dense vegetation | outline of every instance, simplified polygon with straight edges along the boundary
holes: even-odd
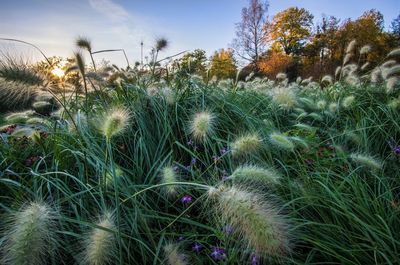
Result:
[[[250,75],[245,81],[212,79],[191,74],[184,65],[163,68],[156,63],[158,53],[166,44],[159,40],[154,49],[154,62],[144,68],[99,67],[88,70],[80,53],[70,62],[65,76],[47,75],[59,62],[50,62],[51,68],[40,64],[33,67],[4,63],[8,70],[1,72],[2,121],[0,145],[0,243],[2,264],[273,264],[399,264],[400,232],[399,224],[400,150],[400,106],[398,49],[391,52],[385,62],[370,71],[350,62],[358,52],[353,41],[346,49],[346,59],[333,76],[325,76],[319,84],[308,79],[290,82],[285,74],[278,74],[275,81]],[[78,45],[90,52],[90,41],[81,39]]]

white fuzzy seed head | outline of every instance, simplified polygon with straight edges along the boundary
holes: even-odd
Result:
[[[101,218],[96,224],[98,226],[102,228],[94,228],[90,234],[86,241],[86,246],[84,256],[84,260],[86,264],[93,265],[102,265],[113,264],[116,252],[117,246],[115,237],[114,232],[106,230],[116,230],[112,214],[107,212]]]
[[[116,107],[108,111],[104,114],[101,122],[100,123],[100,129],[102,133],[107,139],[111,139],[112,137],[117,135],[123,132],[128,126],[129,125],[130,113],[127,109],[119,107]]]
[[[319,100],[317,103],[317,108],[321,111],[325,110],[327,104],[325,100]]]
[[[260,183],[264,184],[268,186],[274,186],[280,182],[280,175],[273,169],[260,167],[253,165],[245,165],[237,168],[235,170],[230,177],[234,183]]]
[[[178,181],[178,177],[173,167],[171,166],[167,166],[162,169],[161,182],[163,184],[171,183],[176,182]],[[177,192],[176,187],[177,186],[172,184],[170,185],[163,186],[163,190],[168,194],[166,195],[175,195]]]
[[[332,113],[336,113],[338,109],[338,104],[333,102],[333,104],[332,102],[329,106],[329,111]]]
[[[364,45],[360,50],[360,54],[366,54],[370,52],[372,48],[370,45]]]
[[[275,147],[279,150],[285,151],[289,151],[289,152],[293,151],[295,146],[294,145],[290,138],[283,134],[278,132],[273,132],[275,133],[271,133],[269,137],[269,142]]]
[[[287,87],[279,87],[272,90],[271,95],[274,102],[278,104],[281,108],[288,110],[292,110],[296,103],[296,96],[292,89],[291,89]]]
[[[243,136],[237,138],[231,145],[232,153],[234,156],[238,156],[250,154],[256,152],[261,147],[262,141],[257,133],[252,133],[254,134],[247,134]]]
[[[184,265],[188,264],[186,261],[186,256],[179,250],[179,246],[175,244],[171,243],[169,243],[164,246],[164,251],[168,265]]]
[[[194,139],[201,141],[206,139],[206,137],[213,133],[215,120],[215,115],[214,115],[207,111],[203,111],[205,112],[196,113],[193,118],[190,124],[190,131]]]
[[[281,257],[289,252],[289,238],[287,230],[288,224],[285,217],[277,212],[279,211],[269,202],[263,199],[258,195],[242,188],[234,187],[223,189],[218,197],[215,208],[216,212],[221,219],[223,223],[232,225],[233,231],[237,236],[243,238],[237,242],[245,242],[245,245],[240,247],[249,248],[254,250],[259,254],[277,258]]]
[[[348,96],[344,98],[342,104],[345,109],[349,109],[353,104],[355,100],[355,97],[353,96]]]
[[[372,170],[378,170],[382,168],[383,166],[382,162],[379,161],[373,157],[369,155],[356,153],[354,153],[350,155],[351,160],[355,163],[361,166],[368,168]]]
[[[46,261],[54,252],[56,244],[55,225],[55,220],[57,217],[57,213],[50,207],[46,204],[39,202],[32,202],[19,211],[11,218],[10,227],[5,236],[5,244],[3,248],[4,255],[1,264],[24,265],[28,264],[33,265],[37,265],[46,264]]]

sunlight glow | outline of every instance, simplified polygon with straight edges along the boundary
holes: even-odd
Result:
[[[62,78],[65,74],[63,70],[57,67],[55,68],[51,71],[52,74],[60,78]]]

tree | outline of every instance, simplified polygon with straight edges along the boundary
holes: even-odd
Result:
[[[219,79],[221,79],[234,78],[236,74],[237,70],[237,68],[235,60],[233,56],[233,50],[229,49],[227,50],[223,49],[219,49],[221,50],[215,52],[211,59],[210,76],[215,76]]]
[[[397,40],[397,45],[400,45],[400,13],[397,18],[394,19],[391,23],[391,28],[393,37]]]
[[[259,68],[262,74],[266,75],[267,77],[271,79],[275,78],[278,73],[286,73],[288,70],[293,61],[292,57],[281,52],[277,51],[271,51],[265,57],[261,59],[258,63]]]
[[[264,34],[263,33],[263,26],[267,20],[267,13],[269,5],[267,1],[263,2],[259,0],[249,0],[249,6],[242,9],[242,21],[236,24],[236,37],[233,41],[232,46],[235,52],[240,58],[249,61],[256,68],[256,63],[259,59],[261,55],[265,50],[266,45],[263,41]]]
[[[179,68],[180,71],[191,74],[198,74],[204,77],[206,73],[206,63],[207,59],[205,50],[197,49],[192,52],[187,53],[179,59],[174,61],[174,66],[178,68]]]
[[[276,14],[271,22],[266,23],[264,26],[264,30],[266,34],[266,38],[265,41],[269,42],[273,42],[279,43],[284,51],[288,55],[299,55],[301,52],[307,38],[310,37],[313,23],[313,16],[310,12],[303,8],[292,7]]]

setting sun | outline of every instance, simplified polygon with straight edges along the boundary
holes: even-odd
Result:
[[[51,73],[59,78],[62,78],[65,74],[63,70],[57,67],[55,68],[51,71]]]

